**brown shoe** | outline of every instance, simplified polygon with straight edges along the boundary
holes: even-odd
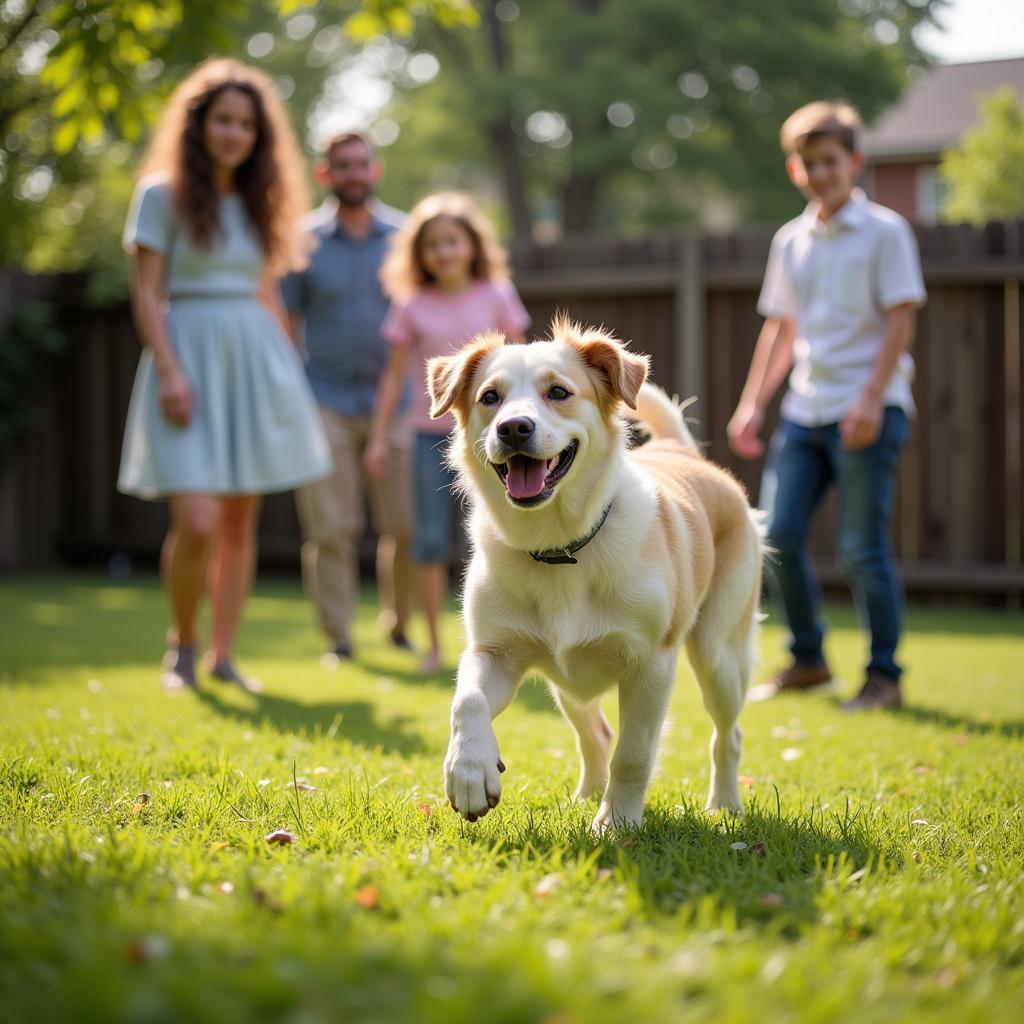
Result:
[[[766,682],[752,688],[747,696],[750,702],[759,702],[785,694],[815,692],[820,693],[827,692],[835,684],[827,664],[811,665],[794,662]]]
[[[901,692],[898,681],[878,671],[871,671],[859,693],[855,697],[840,704],[840,710],[851,711],[898,708],[902,706]]]

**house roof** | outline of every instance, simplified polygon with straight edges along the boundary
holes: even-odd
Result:
[[[864,151],[869,159],[886,161],[901,157],[935,157],[958,140],[965,130],[976,122],[979,96],[1001,86],[1011,86],[1020,99],[1024,100],[1024,57],[971,63],[932,66],[907,88],[900,100],[881,114],[864,134]]]

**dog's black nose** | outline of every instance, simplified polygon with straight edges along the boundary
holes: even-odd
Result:
[[[535,422],[527,416],[509,417],[497,425],[497,431],[498,437],[507,444],[515,445],[525,441],[535,431]]]

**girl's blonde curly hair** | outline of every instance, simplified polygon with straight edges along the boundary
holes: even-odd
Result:
[[[140,177],[158,175],[168,180],[177,210],[197,246],[208,247],[219,232],[219,198],[214,179],[214,169],[203,140],[205,117],[215,98],[230,88],[245,93],[253,102],[258,134],[252,153],[235,172],[235,185],[271,270],[278,274],[302,267],[306,261],[300,220],[310,207],[306,166],[289,121],[287,111],[272,80],[265,74],[234,59],[212,58],[200,64],[174,91],[161,118],[142,165]]]
[[[472,277],[479,280],[503,281],[508,279],[508,263],[506,251],[497,239],[494,227],[468,195],[450,191],[433,194],[421,200],[411,212],[402,227],[394,236],[380,274],[385,293],[393,300],[406,299],[433,282],[433,278],[423,265],[421,250],[424,233],[429,224],[441,217],[448,217],[459,223],[470,237],[475,251],[470,270]]]

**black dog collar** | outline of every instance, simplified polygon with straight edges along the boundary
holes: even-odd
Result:
[[[578,560],[572,556],[588,544],[597,534],[605,523],[611,508],[611,502],[609,502],[598,521],[591,531],[584,537],[571,542],[563,548],[553,549],[537,552],[530,551],[531,557],[536,561],[551,564],[577,564]]]

